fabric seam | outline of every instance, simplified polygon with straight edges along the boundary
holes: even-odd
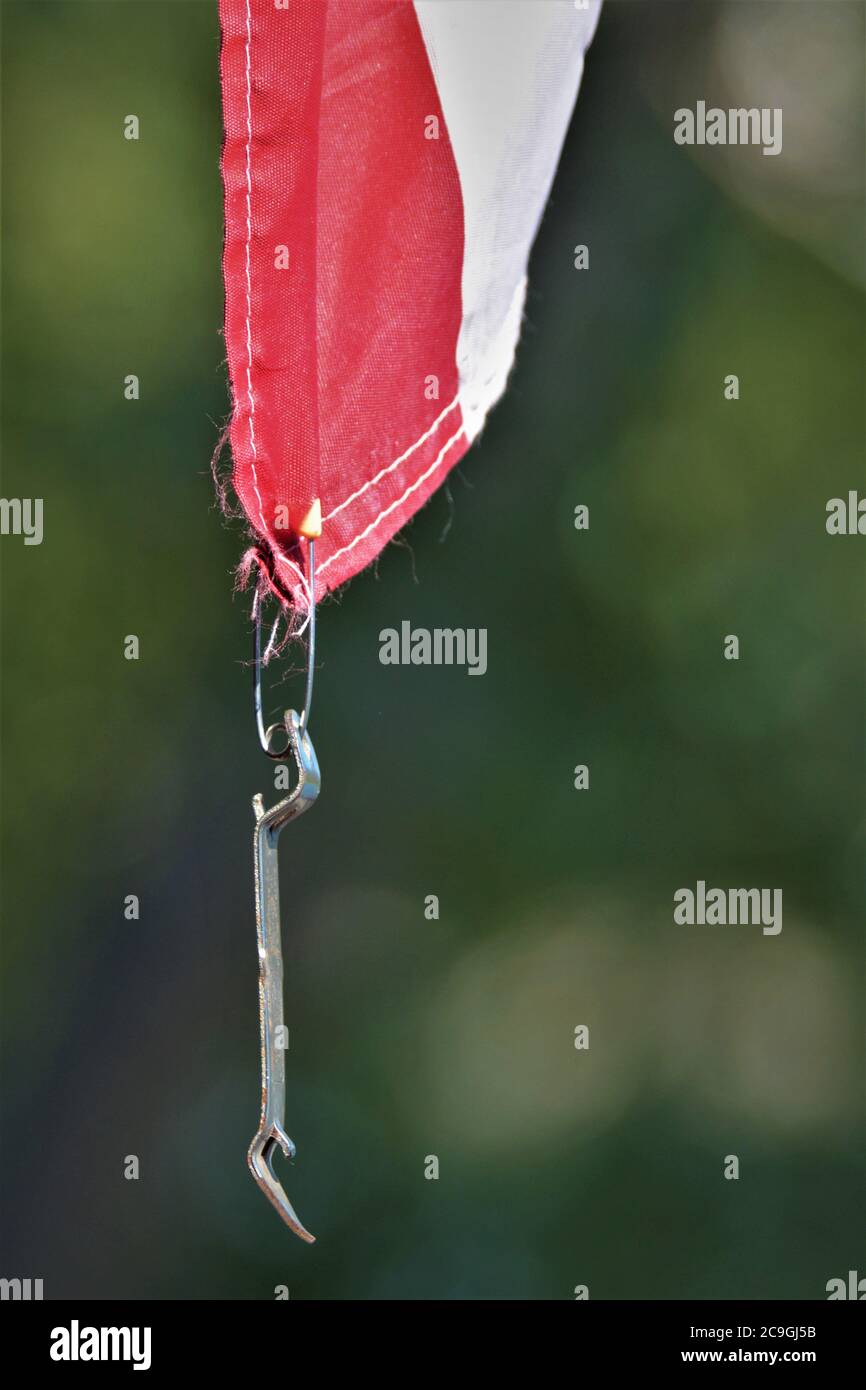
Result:
[[[254,423],[255,401],[252,384],[252,352],[251,329],[252,306],[251,271],[251,251],[252,229],[251,204],[252,188],[251,167],[252,125],[251,100],[251,47],[252,31],[251,0],[246,0],[245,67],[246,124],[247,136],[245,149],[246,201],[245,277],[246,281],[246,323],[247,369],[248,428],[251,451],[251,468],[253,485],[258,505],[262,534],[267,544],[271,545],[278,563],[284,564],[296,575],[301,584],[309,606],[313,603],[309,583],[299,567],[283,553],[270,535],[264,518],[263,503],[257,476],[257,448]]]
[[[452,401],[437,417],[424,433],[395,460],[366,482],[352,494],[323,517],[323,523],[331,519],[364,494],[370,487],[374,486],[382,479],[404,462],[424,443],[428,440],[448,414],[456,407],[460,399],[459,390]]]
[[[399,508],[412,493],[425,482],[438,467],[451,448],[465,432],[462,422],[460,428],[445,444],[430,467],[408,486],[400,497],[381,510],[371,522],[348,543],[332,554],[317,570],[320,575],[336,560],[351,550],[371,533],[386,517]]]

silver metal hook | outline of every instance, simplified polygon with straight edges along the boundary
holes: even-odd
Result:
[[[290,752],[291,742],[285,716],[282,724],[272,724],[266,730],[263,716],[262,695],[261,600],[257,589],[253,601],[254,637],[254,674],[253,689],[255,718],[260,745],[268,757],[277,761],[283,761]],[[305,697],[300,722],[301,734],[305,733],[308,726],[313,696],[316,638],[315,563],[315,542],[311,538],[308,542],[308,580],[310,603],[306,630],[307,636],[307,652]],[[282,748],[274,749],[271,745],[272,736],[282,727],[286,735],[286,742]],[[266,650],[267,655],[273,644],[280,618],[278,613],[273,626]]]
[[[285,1054],[288,1038],[284,1023],[279,890],[278,839],[282,828],[312,806],[322,786],[319,767],[309,734],[303,732],[297,711],[288,711],[285,717],[291,752],[298,770],[298,782],[287,797],[266,811],[261,793],[252,798],[256,824],[254,835],[255,887],[259,974],[262,1103],[260,1125],[248,1151],[248,1164],[257,1183],[291,1229],[310,1244],[316,1239],[304,1228],[271,1165],[278,1146],[288,1159],[295,1157],[295,1146],[285,1130]]]
[[[263,751],[274,760],[293,759],[299,778],[289,795],[266,811],[261,793],[252,798],[256,824],[254,835],[255,894],[259,973],[260,1028],[262,1095],[260,1124],[248,1151],[248,1165],[256,1182],[286,1223],[302,1239],[311,1244],[315,1239],[300,1221],[272,1166],[277,1147],[290,1159],[295,1156],[295,1146],[285,1130],[285,1053],[289,1039],[284,1023],[283,978],[280,915],[278,841],[282,829],[311,806],[320,792],[321,774],[307,727],[312,698],[315,645],[315,597],[314,542],[309,540],[309,576],[310,602],[306,691],[303,714],[287,709],[282,722],[264,729],[261,692],[261,606],[257,595],[254,601],[255,645],[254,703],[258,733]],[[288,743],[280,752],[271,749],[271,737],[282,726]],[[274,643],[275,625],[268,645]]]

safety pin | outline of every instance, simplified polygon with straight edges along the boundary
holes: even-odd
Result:
[[[278,761],[283,761],[290,750],[290,741],[282,749],[274,750],[271,746],[271,738],[280,725],[276,724],[265,729],[262,708],[262,693],[261,670],[263,665],[261,646],[261,607],[258,589],[253,598],[253,614],[255,629],[254,660],[254,706],[257,729],[261,747],[268,757]],[[301,718],[301,733],[305,732],[308,725],[312,702],[316,641],[315,568],[315,541],[311,538],[308,542],[308,576],[310,603],[306,629],[307,635],[307,660],[305,700]],[[278,612],[266,650],[270,652],[281,616]]]
[[[271,738],[280,725],[263,728],[261,692],[261,612],[258,597],[254,600],[255,648],[254,701],[259,740],[268,756],[279,761],[291,756],[297,768],[298,782],[288,796],[266,811],[261,792],[252,799],[256,823],[254,837],[255,893],[259,972],[262,1102],[259,1126],[248,1152],[248,1163],[254,1179],[287,1224],[302,1239],[311,1244],[315,1239],[301,1222],[272,1167],[277,1146],[291,1160],[297,1149],[285,1130],[285,1056],[287,1037],[284,1015],[279,886],[278,841],[281,830],[310,807],[319,795],[321,779],[317,758],[307,728],[312,696],[315,635],[314,541],[309,540],[310,613],[309,617],[305,706],[300,717],[294,709],[285,711],[283,725],[288,743],[280,752],[271,749]]]

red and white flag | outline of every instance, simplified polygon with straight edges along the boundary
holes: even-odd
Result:
[[[362,570],[433,492],[472,443],[505,386],[521,328],[529,253],[549,193],[601,0],[232,0],[220,0],[224,122],[226,344],[233,399],[231,427],[234,484],[278,592],[302,600],[303,536],[317,535],[317,598]]]

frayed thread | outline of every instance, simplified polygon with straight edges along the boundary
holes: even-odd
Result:
[[[274,655],[306,630],[312,598],[308,580],[301,565],[282,552],[277,555],[260,541],[248,546],[235,572],[234,589],[236,593],[246,590],[254,576],[260,603],[270,597],[275,597],[280,606],[279,620],[285,618],[285,633],[279,644],[269,649],[269,655]],[[221,466],[230,435],[230,424],[226,424],[218,440],[211,459],[211,470],[217,503],[226,520],[248,519],[237,495],[232,471]],[[292,588],[288,587],[282,576],[287,572],[291,576]]]
[[[235,592],[246,590],[254,582],[254,596],[251,616],[254,622],[269,598],[274,597],[280,606],[261,663],[266,666],[273,657],[282,654],[291,643],[304,635],[310,620],[311,600],[309,585],[298,568],[298,574],[303,584],[299,594],[294,596],[287,594],[276,575],[272,556],[259,546],[250,546],[242,557],[235,576]],[[282,636],[277,637],[282,622],[283,626]]]
[[[244,517],[243,510],[234,492],[231,468],[222,467],[223,455],[230,437],[230,423],[226,423],[220,435],[211,458],[211,472],[218,505],[225,519],[233,520]]]

